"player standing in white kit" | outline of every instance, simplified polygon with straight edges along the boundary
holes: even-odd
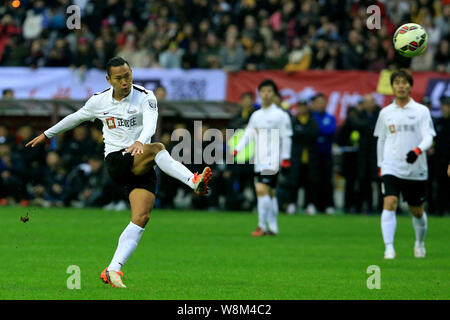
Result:
[[[401,70],[391,74],[391,84],[395,99],[391,104],[381,110],[374,132],[374,136],[378,137],[377,152],[377,161],[382,181],[381,189],[384,199],[381,220],[382,235],[385,245],[384,259],[394,259],[396,255],[394,247],[394,238],[396,227],[396,212],[400,192],[408,205],[413,216],[412,220],[416,238],[414,249],[415,258],[424,258],[426,254],[424,242],[427,230],[427,216],[424,210],[424,204],[426,197],[426,182],[428,178],[427,160],[425,151],[432,145],[434,135],[436,135],[430,113],[427,107],[414,101],[410,96],[413,83],[413,78],[407,71]]]

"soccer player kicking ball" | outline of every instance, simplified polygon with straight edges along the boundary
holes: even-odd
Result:
[[[60,133],[73,128],[85,121],[99,119],[103,124],[103,134],[105,145],[105,164],[111,178],[123,187],[129,198],[131,209],[131,221],[119,237],[118,246],[110,264],[101,274],[101,279],[115,287],[126,288],[122,281],[123,273],[121,269],[135,250],[143,233],[155,201],[156,175],[154,168],[155,162],[163,172],[190,186],[197,194],[204,195],[208,189],[208,183],[211,177],[211,171],[208,166],[204,169],[202,174],[194,174],[179,162],[173,159],[161,143],[151,143],[151,138],[156,130],[158,114],[157,101],[153,93],[140,86],[132,84],[132,71],[128,63],[120,57],[114,57],[107,64],[107,74],[106,78],[111,87],[104,91],[93,95],[82,108],[62,120],[25,145],[33,147]]]
[[[291,137],[293,133],[290,119],[287,113],[273,103],[275,96],[278,91],[276,84],[271,80],[265,80],[257,87],[262,101],[262,107],[253,113],[250,118],[244,134],[233,153],[236,156],[238,152],[244,149],[251,139],[255,138],[255,162],[254,166],[255,176],[255,187],[257,198],[258,220],[258,226],[251,236],[277,235],[279,230],[277,220],[278,210],[278,204],[275,192],[280,161],[282,170],[287,170],[290,166],[291,147],[292,143]]]
[[[380,174],[382,181],[381,189],[384,199],[383,209],[381,217],[381,228],[385,247],[384,259],[394,259],[396,255],[394,248],[394,238],[396,227],[396,211],[398,204],[399,195],[402,194],[413,216],[412,221],[416,237],[414,252],[415,258],[424,258],[426,254],[424,242],[427,230],[427,218],[423,204],[426,198],[426,182],[428,178],[427,160],[425,151],[432,145],[433,138],[436,134],[434,129],[429,110],[427,107],[414,101],[410,96],[414,78],[404,70],[393,72],[390,79],[395,99],[391,104],[381,110],[374,132],[374,136],[378,137],[377,148],[377,163],[381,170]]]

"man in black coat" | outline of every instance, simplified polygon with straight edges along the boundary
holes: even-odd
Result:
[[[450,97],[443,97],[441,100],[442,117],[435,120],[435,124],[436,133],[434,151],[435,149],[435,168],[437,183],[437,204],[436,209],[438,214],[441,216],[446,212],[450,212],[450,203],[449,199],[450,189],[450,180],[447,176],[447,172],[450,161]]]
[[[286,200],[288,204],[287,211],[288,214],[295,214],[296,208],[298,189],[303,187],[305,191],[305,199],[304,203],[305,207],[309,204],[316,203],[315,195],[311,188],[315,179],[318,177],[318,163],[317,138],[320,132],[319,125],[313,117],[309,109],[306,101],[300,100],[296,106],[296,117],[291,117],[293,130],[291,156],[291,167],[288,176],[281,185],[281,189],[286,189],[286,193],[280,191],[280,195],[285,194]]]
[[[377,106],[376,101],[371,94],[366,94],[363,99],[363,109],[359,112],[358,117],[353,119],[353,126],[360,132],[359,148],[357,154],[357,177],[359,181],[360,201],[359,207],[363,210],[364,201],[367,203],[366,213],[371,213],[381,208],[381,201],[379,204],[379,208],[373,208],[373,193],[372,182],[379,182],[377,164],[377,139],[373,135],[378,116],[381,109]]]

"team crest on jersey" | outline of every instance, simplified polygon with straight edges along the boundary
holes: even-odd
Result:
[[[156,103],[154,101],[150,100],[148,100],[149,107],[152,109],[156,109]]]
[[[113,129],[116,128],[115,120],[114,117],[109,118],[105,119],[107,125],[109,129]]]
[[[395,125],[389,125],[389,130],[391,133],[395,133],[396,132]]]

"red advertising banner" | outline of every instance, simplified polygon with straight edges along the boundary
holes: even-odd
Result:
[[[241,94],[249,91],[254,93],[258,100],[257,86],[263,80],[269,78],[276,82],[284,101],[291,106],[301,99],[308,99],[320,92],[325,94],[328,99],[327,111],[336,116],[339,124],[345,118],[348,108],[356,105],[361,96],[368,93],[373,94],[379,105],[384,106],[392,102],[392,96],[377,92],[377,88],[382,91],[389,87],[388,78],[385,74],[369,71],[332,71],[314,70],[287,74],[282,71],[270,71],[250,72],[246,71],[228,74],[227,89],[227,101],[238,102]],[[450,75],[446,73],[428,72],[413,72],[414,84],[412,92],[412,98],[419,102],[426,95],[432,98],[433,104],[439,104],[440,95],[450,95]],[[436,87],[439,92],[434,92],[434,86],[429,88],[429,82],[436,83]]]

